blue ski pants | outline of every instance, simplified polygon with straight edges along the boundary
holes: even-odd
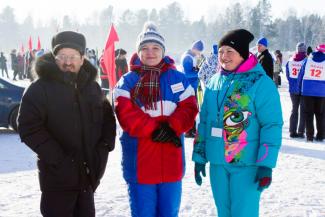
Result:
[[[156,184],[146,184],[132,183],[128,183],[128,190],[132,217],[177,217],[181,201],[182,183],[181,181],[177,182],[166,183]]]

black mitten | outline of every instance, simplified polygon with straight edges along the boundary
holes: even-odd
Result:
[[[172,142],[177,147],[181,147],[182,145],[180,139],[176,134],[172,128],[167,124],[169,123],[163,122],[165,123],[161,123],[159,127],[152,133],[152,140],[155,142],[163,142],[161,143]]]
[[[161,124],[157,129],[153,131],[152,136],[152,140],[155,142],[161,142],[163,143],[171,141],[171,135],[168,134],[168,130],[167,130],[165,125],[163,124]]]

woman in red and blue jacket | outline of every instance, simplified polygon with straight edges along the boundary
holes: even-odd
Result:
[[[133,217],[153,217],[157,216],[172,217],[178,216],[181,198],[181,182],[185,169],[185,164],[183,140],[183,133],[190,129],[198,112],[194,91],[183,73],[177,71],[171,58],[164,56],[165,50],[164,38],[158,33],[155,24],[150,23],[145,25],[143,32],[138,36],[137,48],[138,52],[132,56],[130,64],[131,71],[121,77],[114,91],[115,105],[115,111],[123,132],[120,138],[122,149],[122,159],[123,175],[128,185],[128,190],[130,199],[131,213]]]

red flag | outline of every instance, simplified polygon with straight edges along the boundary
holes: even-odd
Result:
[[[32,44],[32,40],[31,36],[29,37],[28,46],[30,51],[32,51],[32,46],[33,48]]]
[[[41,44],[39,36],[38,37],[37,50],[39,51],[41,48]]]
[[[109,85],[111,90],[112,90],[117,82],[117,80],[115,70],[115,48],[114,43],[119,40],[117,33],[113,25],[113,23],[110,28],[108,37],[106,43],[102,58],[103,58],[103,62],[102,63],[104,70],[105,68],[104,73],[108,75]]]

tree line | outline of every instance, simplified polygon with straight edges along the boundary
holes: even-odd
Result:
[[[268,38],[271,49],[278,49],[286,51],[294,50],[297,42],[304,42],[309,46],[315,47],[317,45],[325,42],[325,15],[311,14],[298,17],[294,11],[290,9],[285,17],[274,19],[271,14],[271,4],[269,0],[260,0],[257,4],[252,6],[242,4],[238,2],[230,5],[224,10],[220,12],[216,12],[214,20],[208,20],[203,15],[199,20],[191,21],[185,18],[183,9],[180,4],[176,2],[172,3],[161,9],[146,9],[134,10],[128,9],[124,11],[117,17],[115,14],[114,7],[110,5],[91,17],[86,22],[81,23],[67,15],[61,20],[54,18],[47,24],[34,25],[34,19],[30,16],[26,17],[22,23],[18,23],[15,16],[14,9],[8,6],[3,9],[0,14],[0,49],[8,52],[13,48],[20,49],[22,43],[26,47],[29,36],[32,36],[35,45],[38,36],[40,37],[43,47],[50,48],[51,37],[58,31],[70,29],[81,32],[87,37],[87,46],[100,51],[104,47],[108,32],[109,26],[114,22],[120,40],[116,46],[127,50],[129,54],[135,51],[135,45],[137,36],[142,29],[144,21],[150,20],[156,23],[160,32],[165,36],[167,51],[168,54],[179,56],[184,50],[188,49],[193,41],[200,39],[204,41],[206,45],[206,53],[210,52],[212,48],[212,44],[218,42],[220,38],[226,31],[237,28],[245,28],[252,32],[255,36],[255,42],[259,37],[264,36]]]

